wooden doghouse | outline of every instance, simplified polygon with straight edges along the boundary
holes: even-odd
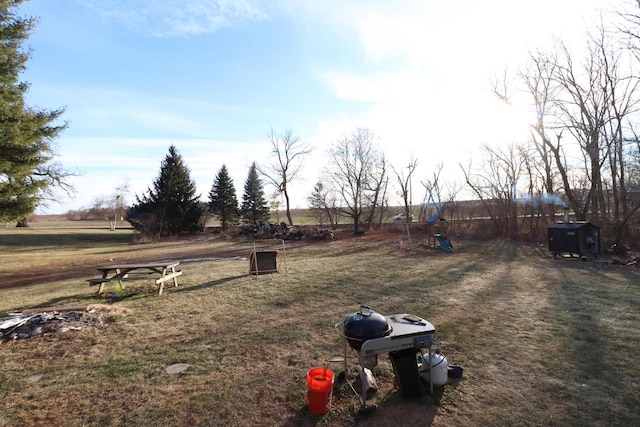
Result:
[[[600,235],[598,227],[586,221],[578,221],[574,222],[559,222],[549,225],[548,230],[548,235],[549,251],[553,252],[554,257],[564,253],[569,253],[571,257],[575,254],[584,259],[592,255],[595,259],[600,253]]]
[[[250,253],[249,260],[249,274],[258,275],[272,273],[280,273],[280,268],[278,258],[280,251],[268,247],[270,243],[272,247],[274,242],[261,240],[259,241],[254,241],[254,250]],[[285,272],[286,274],[286,253],[284,240],[276,241],[281,242],[281,248],[284,261]],[[259,242],[261,248],[257,247]]]
[[[278,273],[279,271],[277,259],[278,251],[252,251],[249,258],[250,264],[250,274],[254,274],[256,275],[261,274],[274,273]]]

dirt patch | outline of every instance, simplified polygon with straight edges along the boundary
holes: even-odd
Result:
[[[153,247],[143,244],[136,246],[131,252],[126,254],[127,263],[142,263],[161,260],[183,260],[213,258],[226,258],[248,256],[252,248],[253,240],[234,237],[229,239],[205,233],[187,237],[183,237],[169,240],[161,247]],[[89,278],[95,275],[97,266],[107,264],[116,260],[121,262],[126,258],[107,259],[108,260],[87,257],[73,260],[71,264],[68,259],[54,260],[47,264],[24,271],[5,273],[0,274],[0,289],[4,289],[62,280],[69,279],[71,274],[75,277]],[[315,240],[311,238],[286,242],[287,248],[303,245],[320,245],[335,241],[354,242],[362,242],[363,244],[384,243],[392,244],[404,236],[396,230],[382,230],[368,231],[360,235],[355,235],[351,229],[339,229],[334,234],[334,238],[330,240]],[[421,233],[417,233],[414,238],[416,242],[422,239]]]
[[[4,289],[68,279],[72,277],[90,278],[96,275],[96,266],[105,265],[115,261],[131,263],[143,263],[152,261],[212,257],[230,257],[248,254],[246,247],[235,247],[227,244],[223,245],[217,244],[221,240],[209,237],[193,236],[170,241],[161,247],[153,247],[149,245],[141,244],[135,247],[124,255],[118,254],[106,257],[84,257],[75,259],[71,262],[67,259],[51,260],[48,264],[20,271],[0,274],[0,289]]]

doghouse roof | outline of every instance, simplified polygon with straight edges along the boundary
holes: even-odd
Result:
[[[596,226],[587,221],[565,222],[560,221],[549,225],[549,229],[573,229],[575,230],[583,228],[591,228],[600,229]]]

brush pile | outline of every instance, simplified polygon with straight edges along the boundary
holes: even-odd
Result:
[[[0,318],[0,339],[4,341],[29,338],[37,336],[50,336],[57,333],[103,327],[115,322],[118,315],[127,313],[128,309],[106,305],[91,305],[86,307],[54,308],[46,308],[25,310],[19,313],[13,313],[8,317]]]

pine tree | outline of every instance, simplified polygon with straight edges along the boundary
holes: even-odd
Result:
[[[251,166],[246,180],[244,186],[244,191],[241,209],[241,214],[246,223],[257,224],[261,221],[268,221],[270,215],[268,205],[264,195],[263,185],[258,175],[255,161]]]
[[[236,222],[239,214],[238,202],[234,185],[232,180],[225,165],[223,165],[217,175],[212,186],[209,196],[209,210],[218,217],[222,225],[223,230],[227,230],[228,226]]]
[[[29,87],[28,83],[19,81],[20,73],[26,69],[26,63],[30,57],[30,52],[21,50],[23,45],[36,25],[35,18],[24,18],[17,16],[16,11],[22,0],[0,1],[0,221],[22,220],[26,224],[25,218],[33,212],[43,199],[50,196],[51,188],[56,186],[68,188],[63,179],[70,175],[62,170],[59,165],[50,163],[54,156],[53,141],[68,124],[57,125],[52,124],[63,114],[64,109],[50,111],[31,108],[25,105],[24,97]]]
[[[308,198],[310,212],[314,218],[318,219],[320,226],[322,226],[325,215],[325,209],[326,203],[327,193],[324,189],[324,185],[318,181],[314,187],[312,192]]]
[[[311,215],[315,218],[317,218],[322,227],[325,216],[329,221],[332,226],[336,226],[338,222],[340,213],[340,208],[338,205],[335,194],[326,189],[325,188],[323,182],[317,182],[314,187],[312,192],[307,199],[309,206]]]
[[[176,148],[172,145],[169,149],[169,153],[161,164],[159,175],[153,183],[153,189],[148,188],[147,194],[143,194],[142,198],[136,196],[137,204],[132,207],[128,220],[137,230],[147,237],[155,238],[202,230],[205,207],[200,203],[195,184],[190,178],[190,172]]]

